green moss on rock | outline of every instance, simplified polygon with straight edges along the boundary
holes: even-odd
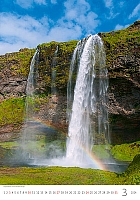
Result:
[[[140,154],[137,154],[133,159],[133,160],[129,165],[126,171],[120,175],[120,178],[123,178],[124,184],[135,185],[140,185]]]
[[[112,147],[111,152],[112,156],[117,160],[124,161],[132,161],[134,157],[135,156],[140,153],[140,141],[136,142],[130,143],[127,144],[127,143],[119,145],[116,145]]]
[[[8,53],[2,56],[0,56],[0,70],[4,70],[9,69],[11,71],[11,75],[16,76],[18,75],[27,77],[29,73],[30,65],[30,63],[35,51],[35,49],[31,49],[25,48],[26,49],[22,49],[18,52],[12,53]]]
[[[135,157],[133,159],[133,160],[129,165],[126,171],[125,170],[125,174],[139,173],[140,173],[140,154],[139,154],[135,155]],[[140,176],[139,179],[140,181]]]
[[[140,21],[138,21],[125,29],[119,30],[106,33],[101,33],[99,34],[102,38],[103,39],[106,51],[106,61],[110,74],[111,77],[121,76],[124,75],[129,78],[132,74],[133,72],[133,76],[139,72],[139,61],[138,61],[140,57],[140,30]]]
[[[23,122],[24,116],[24,98],[12,98],[5,100],[2,102],[1,101],[0,108],[0,126],[8,125],[9,124],[13,124],[15,126],[19,125]]]
[[[41,80],[40,85],[45,85],[46,94],[47,93],[49,93],[51,91],[52,83],[51,84],[52,76],[52,71],[55,70],[56,75],[55,84],[57,91],[62,92],[66,89],[68,80],[70,63],[71,61],[72,55],[78,41],[74,40],[67,42],[57,42],[53,41],[49,43],[45,43],[37,46],[40,52],[38,70],[39,68],[39,75]],[[55,54],[56,50],[57,49],[58,49],[57,54]]]

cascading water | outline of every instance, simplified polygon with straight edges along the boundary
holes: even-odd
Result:
[[[25,162],[26,159],[32,158],[34,157],[36,148],[35,145],[34,141],[36,140],[36,131],[32,126],[35,109],[35,100],[36,82],[38,74],[37,69],[35,66],[37,66],[37,64],[39,56],[39,50],[37,49],[31,61],[29,74],[28,76],[26,89],[26,93],[25,110],[25,118],[24,125],[22,133],[21,142],[20,140],[22,153],[22,158]]]
[[[52,76],[51,89],[51,93],[52,95],[56,95],[56,63],[57,65],[56,59],[57,61],[58,46],[57,45],[55,52],[54,51],[54,56],[52,62]]]
[[[37,100],[38,96],[36,91],[38,83],[37,84],[38,72],[38,68],[39,52],[37,49],[31,61],[30,69],[27,81],[26,92],[25,113],[25,118],[24,125],[21,136],[20,145],[20,151],[17,152],[18,156],[16,157],[19,157],[19,153],[22,152],[22,162],[27,164],[30,165],[35,164],[36,161],[38,165],[39,164],[44,160],[49,157],[54,157],[59,155],[60,153],[62,156],[62,151],[59,149],[57,145],[54,141],[49,143],[50,138],[56,137],[58,133],[55,129],[52,128],[47,126],[46,124],[42,124],[40,121],[36,120],[37,116],[36,117]],[[53,73],[55,71],[56,74],[56,59],[58,50],[58,46],[55,51],[52,63],[52,95],[53,99],[56,92],[55,83],[55,77]]]
[[[109,142],[109,136],[107,104],[108,77],[107,72],[105,60],[105,53],[102,40],[98,35],[91,35],[78,43],[73,55],[72,61],[71,63],[67,94],[68,104],[67,111],[69,124],[68,133],[67,147],[66,154],[66,158],[71,161],[72,165],[81,166],[88,165],[89,160],[87,156],[92,153],[92,147],[94,143],[100,143],[104,139],[104,143]],[[73,82],[73,76],[77,73],[76,83]],[[74,89],[74,95],[73,92],[73,87]],[[77,72],[75,71],[77,67]]]
[[[73,56],[71,63],[69,77],[67,92],[67,119],[69,123],[67,143],[66,144],[66,156],[61,157],[57,158],[51,157],[49,159],[44,157],[42,160],[34,160],[34,164],[47,165],[76,166],[83,167],[101,168],[90,158],[92,154],[92,148],[95,143],[99,143],[104,142],[104,145],[108,140],[109,142],[108,127],[107,96],[108,83],[108,79],[106,66],[105,61],[105,53],[102,40],[98,35],[91,35],[79,42],[76,47],[74,51]],[[58,48],[58,46],[54,54],[54,58],[52,64],[52,94],[55,95],[55,77],[53,73],[55,70],[55,65]],[[33,91],[33,85],[29,90],[29,91]],[[32,92],[27,93],[32,96]],[[30,72],[32,75],[32,66]],[[29,75],[29,81],[30,79],[30,73]]]
[[[39,55],[39,50],[37,49],[33,57],[30,65],[30,69],[27,81],[26,92],[26,119],[27,121],[31,118],[33,117],[34,109],[34,104],[33,104],[35,93],[35,88],[37,76],[38,72],[37,74],[37,69],[35,67],[36,62],[38,61]],[[31,105],[32,103],[32,107]]]

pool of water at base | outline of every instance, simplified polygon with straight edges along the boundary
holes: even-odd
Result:
[[[31,160],[27,160],[27,162],[20,161],[14,160],[6,160],[0,161],[0,167],[9,167],[13,168],[22,167],[30,167],[34,168],[43,167],[58,166],[61,167],[60,163],[59,165],[55,165],[47,164],[46,162],[46,164],[38,162],[36,161],[35,163],[33,159],[29,159]],[[106,170],[105,171],[115,172],[117,173],[121,173],[125,172],[125,170],[129,167],[127,166],[131,163],[130,162],[120,161],[117,161],[113,162],[103,162],[102,164],[105,168]],[[83,168],[93,168],[94,170],[93,166],[90,166],[86,167],[80,167]],[[62,165],[62,167],[70,167],[72,166],[68,166]]]

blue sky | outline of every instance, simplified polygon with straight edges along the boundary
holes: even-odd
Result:
[[[95,34],[99,32],[108,32],[114,30],[119,30],[128,26],[133,23],[140,18],[140,4],[139,0],[0,0],[0,55],[10,52],[19,51],[19,49],[26,47],[29,48],[35,48],[39,44],[52,41],[67,41],[75,39],[81,39],[85,37],[89,34]]]

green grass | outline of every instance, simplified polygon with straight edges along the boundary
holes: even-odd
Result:
[[[119,181],[117,178],[117,174],[116,174],[112,172],[103,171],[99,170],[89,169],[75,168],[77,167],[71,168],[72,167],[67,168],[63,167],[46,167],[41,168],[0,168],[0,181],[1,185],[8,185],[6,184],[13,185],[42,185],[95,185],[93,184],[100,185],[107,185],[112,184],[114,183],[114,179],[116,179],[116,182],[119,183]]]
[[[111,147],[111,145],[94,145],[93,148],[93,150],[92,150],[95,155],[96,156],[101,159],[105,159],[110,157],[109,151]]]
[[[13,141],[9,142],[0,142],[0,146],[5,149],[10,149],[17,148],[19,145],[17,141]]]
[[[102,34],[102,38],[104,42],[106,51],[106,62],[109,70],[111,70],[111,68],[110,68],[115,60],[116,62],[119,57],[129,56],[133,56],[134,51],[137,45],[138,46],[139,46],[140,38],[140,31],[133,25],[132,25],[128,27],[128,28],[120,30],[110,32]],[[121,68],[117,69],[118,71],[113,70],[111,75],[115,77],[117,74],[117,77],[119,73],[124,74],[128,77],[130,77],[132,73],[134,73],[132,74],[138,73],[138,69],[139,68],[135,69],[135,65],[131,67],[132,68],[126,66],[126,68],[125,69]],[[139,53],[137,50],[137,55],[139,58]],[[136,73],[135,71],[136,69]]]
[[[123,178],[124,184],[136,185],[140,185],[140,154],[137,154],[133,159],[133,160],[130,164],[125,172],[119,175],[119,177]]]
[[[0,126],[1,126],[9,124],[18,125],[23,122],[24,112],[24,99],[22,98],[11,98],[7,100],[3,100],[5,101],[1,102],[0,107]]]
[[[123,161],[132,161],[135,155],[139,154],[140,152],[140,146],[139,148],[135,146],[133,147],[129,147],[132,145],[130,144],[134,144],[134,143],[131,143],[127,144],[115,145],[113,148],[112,146],[111,153],[115,159]],[[140,141],[137,141],[136,144],[140,144]]]
[[[10,68],[12,76],[13,75],[21,75],[27,77],[29,72],[30,67],[30,63],[35,51],[35,49],[31,49],[26,48],[22,49],[18,52],[10,53],[8,53],[6,57],[4,56],[0,56],[0,69],[6,68],[9,67],[9,62],[10,64]]]
[[[44,103],[48,102],[48,98],[46,96],[42,97],[40,97],[36,95],[34,98],[29,97],[25,99],[24,97],[20,97],[18,98],[12,97],[1,102],[0,105],[0,126],[8,125],[12,125],[17,126],[22,124],[24,120],[25,114],[25,101],[26,99],[26,104],[27,102],[30,107],[30,111],[31,109],[34,113],[40,110],[40,105],[44,104]]]

